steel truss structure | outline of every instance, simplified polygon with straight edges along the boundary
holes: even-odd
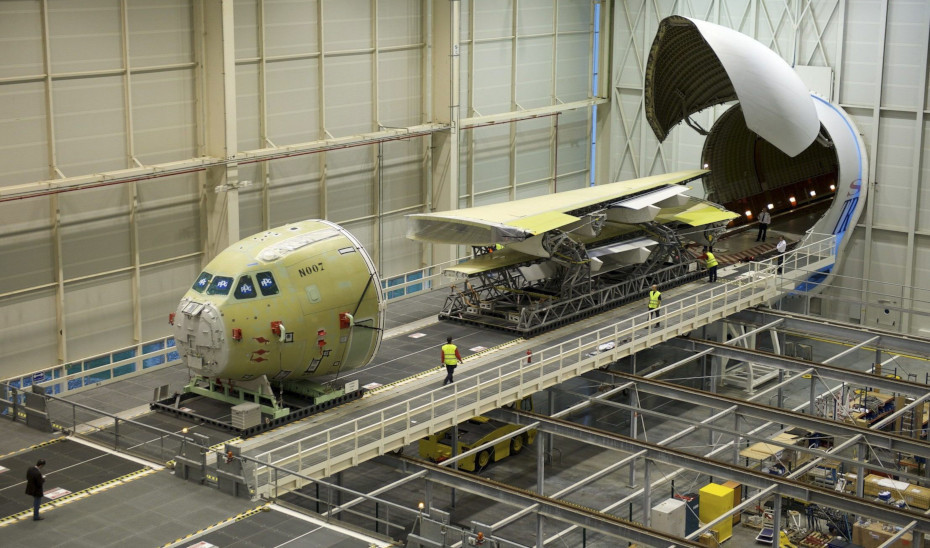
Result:
[[[523,263],[478,273],[467,277],[462,291],[453,286],[439,315],[440,319],[481,325],[511,332],[528,337],[645,296],[652,285],[668,288],[695,280],[703,274],[693,257],[686,252],[681,236],[676,228],[656,222],[641,224],[642,230],[635,236],[646,235],[658,241],[644,262],[597,275],[593,271],[585,246],[563,232],[555,231],[545,234],[543,245],[552,258],[539,260],[532,264],[545,263],[553,267],[554,275],[538,280],[529,280],[523,270],[531,263]]]

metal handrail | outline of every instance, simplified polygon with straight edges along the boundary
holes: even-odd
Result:
[[[292,470],[303,475],[329,475],[339,470],[338,466],[356,464],[369,455],[379,454],[563,381],[583,372],[608,363],[741,309],[772,300],[787,291],[798,291],[798,282],[833,263],[833,237],[829,235],[784,254],[783,273],[778,275],[777,257],[750,264],[748,271],[736,279],[715,285],[662,307],[661,327],[655,328],[656,321],[648,311],[533,353],[533,363],[527,363],[524,358],[515,359],[457,382],[451,390],[438,388],[427,393],[277,447],[251,456],[265,465]],[[257,487],[262,488],[272,483],[262,465],[255,469]],[[609,342],[615,343],[612,349],[600,352],[599,347]]]

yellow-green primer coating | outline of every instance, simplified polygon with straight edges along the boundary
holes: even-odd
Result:
[[[264,375],[270,380],[302,380],[331,375],[365,366],[372,360],[380,344],[383,313],[381,283],[372,261],[357,240],[341,227],[328,221],[308,220],[272,229],[241,240],[223,251],[205,267],[202,276],[211,276],[207,284],[187,290],[175,314],[174,328],[177,344],[195,375],[249,382]],[[220,277],[232,279],[227,294],[209,293]],[[280,333],[276,333],[272,322],[280,322]],[[248,291],[248,282],[252,282],[251,297]]]

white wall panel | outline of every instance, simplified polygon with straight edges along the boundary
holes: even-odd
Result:
[[[421,68],[423,60],[420,49],[380,53],[378,70],[380,76],[378,87],[379,123],[386,127],[402,127],[415,125],[426,122],[423,106],[422,80],[423,76]]]
[[[268,226],[279,226],[285,223],[308,219],[319,218],[321,209],[320,196],[320,175],[322,155],[312,154],[269,163],[269,177],[273,183],[269,189],[272,217]]]
[[[100,76],[102,77],[55,81],[53,85],[55,137],[58,168],[66,175],[73,176],[104,171],[123,169],[129,167],[125,115],[126,108],[122,76]]]
[[[874,203],[875,224],[884,228],[893,228],[906,231],[908,227],[909,212],[913,206],[908,199],[913,182],[911,177],[912,169],[910,165],[914,152],[913,116],[886,112],[882,114],[879,129],[879,145],[872,153],[872,161],[876,163],[876,184],[869,198]]]
[[[553,98],[553,88],[552,51],[554,40],[553,35],[540,37],[525,38],[518,40],[518,53],[517,79],[519,83],[516,90],[516,98],[518,105],[524,109],[538,108],[551,105]]]
[[[390,253],[380,253],[378,257],[379,261],[378,268],[383,280],[392,276],[410,271],[420,263],[420,244],[406,238],[407,222],[403,214],[391,214],[383,217],[380,222],[381,238],[384,243],[379,249],[391,249]]]
[[[141,335],[143,342],[164,336],[169,314],[174,312],[177,305],[187,288],[191,286],[201,270],[199,257],[192,257],[176,263],[158,265],[144,269],[141,274],[140,283],[142,324]]]
[[[492,39],[508,38],[512,36],[513,20],[513,11],[512,0],[485,2],[474,1],[470,2],[474,15],[475,26],[473,39],[477,42]]]
[[[383,158],[381,166],[381,183],[374,183],[381,185],[379,210],[385,213],[412,208],[423,204],[424,200],[420,175],[422,171],[422,151],[425,137],[383,143],[381,153]],[[406,211],[406,213],[414,213],[418,211]],[[388,248],[392,248],[388,244],[384,244]]]
[[[122,56],[121,21],[119,0],[84,0],[77,2],[70,0],[48,0],[49,12],[48,18],[50,41],[52,73],[112,70],[123,68]]]
[[[260,129],[259,80],[258,66],[254,64],[236,65],[236,89],[237,95],[236,108],[237,144],[239,150],[248,150],[262,148],[265,144],[261,138]]]
[[[469,130],[467,137],[472,140],[474,153],[476,160],[473,167],[474,193],[481,194],[493,190],[505,189],[509,192],[510,184],[510,165],[513,160],[510,151],[510,125],[494,125],[496,126],[480,127]]]
[[[257,58],[260,54],[259,9],[259,0],[234,0],[234,42],[235,56],[236,60]]]
[[[557,76],[557,83],[556,94],[561,101],[568,102],[582,100],[589,97],[592,77],[590,55],[590,38],[586,35],[572,35],[558,37],[558,49],[556,66]]]
[[[0,79],[32,75],[39,75],[45,73],[43,55],[41,4],[35,0],[7,0],[0,20]]]
[[[930,337],[930,286],[925,283],[919,283],[920,289],[914,291],[912,298],[904,301],[905,306],[919,312],[910,316],[910,331],[925,337]],[[915,255],[913,279],[918,280],[930,280],[930,253],[922,252]],[[927,250],[930,246],[930,235],[917,235],[915,246],[918,250]]]
[[[0,163],[3,167],[0,171],[0,185],[9,185],[49,179],[48,136],[46,128],[44,83],[40,82],[24,82],[14,84],[0,85]]]
[[[373,46],[370,20],[372,16],[370,0],[342,0],[335,2],[323,2],[324,52],[330,52],[348,50],[356,50],[362,48],[369,48]]]
[[[925,82],[927,76],[925,68],[922,63],[927,52],[925,19],[920,16],[927,7],[927,0],[897,0],[888,4],[887,40],[885,45],[882,84],[882,106],[915,109],[921,109],[922,103],[921,88]]]
[[[65,291],[65,325],[69,336],[66,360],[70,361],[100,353],[102,349],[126,346],[132,340],[133,324],[131,285],[131,276],[128,272],[101,278],[68,284]]]
[[[199,176],[195,174],[189,174],[136,183],[138,208],[137,214],[139,255],[141,264],[167,260],[173,257],[201,252],[201,228]]]
[[[130,65],[135,68],[171,65],[193,62],[193,12],[188,1],[171,1],[151,2],[147,0],[129,0],[128,11]]]
[[[917,175],[922,184],[920,186],[918,196],[918,202],[914,205],[919,207],[917,219],[917,230],[925,234],[930,233],[930,183],[930,142],[930,117],[924,117],[921,128],[921,134],[923,146],[919,157],[920,161],[920,169]]]
[[[371,107],[373,102],[372,91],[372,56],[367,54],[327,58],[325,62],[325,80],[326,128],[333,137],[347,136],[374,131],[376,127],[372,119],[373,111]]]
[[[169,162],[198,155],[196,121],[194,68],[162,72],[144,73],[133,75],[131,91],[134,156],[141,162],[147,164]]]
[[[501,42],[496,41],[488,43],[479,43],[474,46],[475,66],[475,71],[471,78],[474,86],[473,97],[473,108],[482,115],[496,114],[511,111],[511,87],[512,83],[511,72],[511,49],[512,45],[511,41]]]
[[[558,0],[558,29],[560,33],[569,32],[582,32],[586,33],[591,32],[592,23],[591,19],[593,8],[593,4],[587,0]]]
[[[861,0],[847,3],[846,10],[845,33],[847,39],[844,45],[843,63],[838,72],[841,82],[839,99],[842,104],[870,105],[874,100],[880,83],[877,79],[879,65],[883,62],[880,58],[882,29],[879,15],[881,8],[882,0]]]
[[[425,1],[421,0],[379,0],[378,5],[378,48],[405,46],[419,43],[424,40],[422,33]]]
[[[65,280],[91,275],[131,266],[129,223],[128,187],[123,187],[96,189],[78,193],[70,193],[60,196],[62,252],[62,266]]]
[[[55,270],[49,198],[37,198],[37,199],[0,203],[0,223],[2,223],[2,237],[0,237],[0,282],[2,286],[0,294],[55,282]]]
[[[265,2],[264,16],[266,29],[265,54],[270,57],[294,55],[300,55],[319,52],[318,37],[318,2],[314,0],[277,0],[273,2]]]
[[[282,146],[320,139],[319,98],[318,58],[292,60],[275,62],[268,65],[266,81],[267,115],[268,136],[275,145]]]
[[[327,218],[333,221],[338,222],[370,216],[374,213],[374,191],[372,177],[374,170],[373,152],[368,146],[343,149],[327,153],[326,160]]]
[[[517,188],[516,199],[548,193],[551,180],[554,151],[551,145],[554,133],[553,125],[557,121],[552,117],[516,122],[516,151],[514,161]],[[532,187],[525,187],[523,183],[536,182]]]
[[[240,186],[238,193],[239,211],[239,237],[243,238],[261,231],[265,228],[264,209],[265,193],[263,187],[263,163],[257,162],[238,166],[238,175],[240,182],[249,181],[250,185]],[[269,227],[278,225],[270,224]]]
[[[587,186],[590,157],[590,142],[588,113],[583,110],[567,112],[560,116],[558,128],[558,144],[557,171],[559,175],[557,186],[558,191],[570,190]],[[582,172],[581,175],[562,178],[562,174],[571,174],[576,175]]]
[[[517,29],[518,35],[554,35],[554,30],[553,26],[555,13],[555,1],[548,1],[521,2],[520,8],[517,19]]]
[[[5,299],[0,310],[0,324],[3,328],[0,332],[0,345],[3,349],[3,354],[0,360],[0,374],[5,378],[28,373],[47,365],[56,363],[57,358],[55,289],[45,289],[36,292]]]

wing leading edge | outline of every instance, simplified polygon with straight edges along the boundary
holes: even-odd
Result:
[[[552,230],[568,227],[574,223],[583,225],[587,214],[611,208],[616,211],[637,212],[640,217],[656,217],[665,206],[681,207],[685,183],[703,177],[708,170],[692,170],[653,176],[593,187],[502,203],[437,213],[408,215],[408,238],[428,242],[471,245],[487,245],[516,243]],[[607,220],[612,220],[609,214]]]

